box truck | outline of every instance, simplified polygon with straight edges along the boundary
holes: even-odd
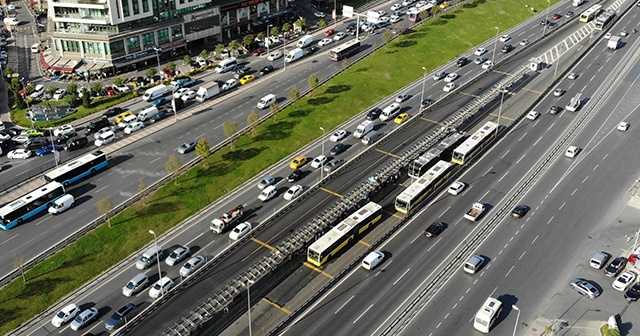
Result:
[[[285,62],[290,63],[294,62],[298,60],[303,57],[304,52],[301,48],[297,48],[288,52],[288,53],[285,58]]]
[[[196,94],[196,101],[201,102],[203,102],[208,99],[220,93],[220,89],[218,83],[216,82],[212,82],[205,86],[201,86],[198,90]]]

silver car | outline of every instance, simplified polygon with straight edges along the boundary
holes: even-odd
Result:
[[[275,184],[276,180],[273,176],[266,176],[259,182],[258,187],[258,188],[262,190],[269,186],[273,184]]]
[[[324,165],[324,168],[323,168],[325,172],[330,173],[344,163],[344,160],[340,159],[334,159]]]
[[[570,287],[574,289],[581,294],[591,299],[595,299],[600,295],[600,291],[593,285],[588,281],[582,278],[575,278],[570,283]]]
[[[165,261],[168,266],[173,266],[178,263],[182,260],[188,255],[190,251],[189,247],[184,246],[180,246],[177,248],[172,252],[170,254]]]
[[[194,149],[197,143],[196,141],[190,141],[182,144],[178,149],[178,153],[183,154],[189,152]]]
[[[187,261],[182,267],[179,272],[182,277],[187,277],[198,269],[203,265],[204,265],[206,260],[203,256],[196,256]]]
[[[74,319],[70,326],[71,330],[77,331],[81,329],[89,324],[96,318],[98,314],[98,310],[95,308],[90,308],[85,310]]]

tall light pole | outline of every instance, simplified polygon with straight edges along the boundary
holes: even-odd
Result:
[[[548,15],[550,8],[550,0],[547,0],[548,4],[548,6],[546,10],[545,19],[543,30],[543,38],[546,34],[546,29],[548,22]]]
[[[321,151],[322,151],[321,155],[324,155],[325,151],[325,129],[322,127],[320,127],[320,129],[322,132],[322,140]],[[323,175],[324,167],[322,166],[320,167],[321,175],[321,180],[323,179]]]
[[[270,24],[268,25],[267,26],[267,37],[265,45],[266,45],[267,49],[267,54],[269,54],[269,46],[271,42],[270,39],[270,27],[272,27],[274,26]]]
[[[494,46],[493,55],[493,60],[494,66],[496,62],[497,64],[496,57],[496,52],[498,39],[499,29],[498,27],[494,27],[496,30],[496,34]]]
[[[286,55],[287,57],[286,52],[286,37],[285,40],[283,42],[283,67],[285,71],[286,69]]]
[[[497,122],[496,133],[496,137],[498,132],[499,128],[501,119],[501,113],[503,104],[504,94],[506,91],[506,89],[501,86],[503,85],[500,85],[499,88],[501,94],[501,98],[500,102],[498,118]]]
[[[160,64],[159,51],[160,53],[161,49],[162,48],[155,46],[153,48],[156,53],[157,61],[157,67],[158,75],[161,75]]]
[[[162,278],[161,271],[160,259],[159,254],[159,249],[156,249],[156,260],[158,267],[159,276],[159,280],[163,279]],[[154,244],[156,248],[158,246],[157,241],[157,237],[156,233],[152,230],[147,231],[154,236]],[[164,287],[162,283],[163,282],[160,282],[161,288],[161,295],[164,295]]]
[[[246,287],[247,287],[247,292],[248,302],[247,300],[248,306],[248,310],[249,330],[249,336],[252,336],[252,329],[251,325],[252,323],[250,310],[251,310],[250,290],[250,286],[255,283],[253,280],[248,280]]]
[[[516,331],[519,319],[520,311],[520,310],[516,305],[512,305],[512,308],[517,311],[517,315],[516,322],[514,326],[513,335],[514,336],[516,335]]]
[[[426,80],[427,71],[426,67],[422,67],[422,68],[424,71],[422,86],[422,90],[421,94],[420,105],[422,107],[424,99],[425,82]]]

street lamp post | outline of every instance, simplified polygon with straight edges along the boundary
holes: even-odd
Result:
[[[247,288],[247,293],[248,300],[247,302],[248,306],[248,310],[249,330],[249,336],[252,336],[252,328],[251,326],[252,322],[251,318],[251,314],[250,310],[251,310],[250,290],[250,285],[254,284],[255,282],[252,280],[248,280],[248,282],[246,286]]]
[[[155,50],[157,59],[157,67],[158,75],[161,75],[160,64],[159,52],[161,51],[161,48],[154,46],[153,49]]]
[[[517,335],[516,334],[516,331],[519,319],[520,311],[520,310],[516,305],[512,305],[512,308],[517,311],[516,323],[515,323],[513,332],[513,336]]]
[[[422,89],[420,102],[420,106],[422,109],[422,105],[424,100],[425,80],[426,81],[427,70],[426,67],[422,67],[422,68],[424,71],[422,86]]]
[[[160,259],[159,254],[159,249],[156,249],[156,260],[158,267],[159,276],[159,280],[163,279],[162,278],[161,271]],[[147,231],[154,236],[154,245],[157,246],[157,237],[156,233],[152,230]],[[160,283],[161,287],[161,295],[164,295],[164,287],[162,283]]]
[[[546,10],[545,19],[543,30],[543,38],[546,34],[546,29],[548,22],[548,15],[550,8],[550,0],[547,0],[548,4],[548,6]]]
[[[494,64],[497,63],[495,55],[496,55],[497,44],[498,40],[499,29],[498,27],[494,27],[496,30],[496,34],[494,46],[493,55],[493,62]]]
[[[325,151],[325,129],[322,127],[320,127],[320,129],[322,132],[322,138],[321,151],[322,151],[321,155],[324,155]],[[321,182],[323,178],[323,175],[324,167],[322,166],[320,167],[321,175]]]
[[[287,57],[286,52],[286,36],[285,39],[283,42],[283,65],[284,63],[283,67],[285,71],[286,69],[286,55]]]
[[[267,50],[267,54],[269,54],[269,46],[271,42],[270,39],[270,28],[274,26],[270,24],[267,27],[267,36],[265,46],[266,44]]]
[[[496,133],[496,137],[499,129],[501,118],[501,113],[503,104],[504,94],[506,91],[507,90],[500,85],[499,88],[501,94],[501,98],[500,102],[498,118],[497,122]]]

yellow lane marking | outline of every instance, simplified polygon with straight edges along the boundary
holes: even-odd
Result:
[[[305,262],[302,264],[313,270],[329,278],[329,279],[333,279],[334,277],[320,269],[313,265],[308,262]]]
[[[505,119],[510,121],[514,121],[516,119],[508,117],[503,115],[500,116],[501,119]],[[497,118],[498,116],[498,114],[494,113],[489,114]]]
[[[292,314],[291,313],[291,311],[284,307],[283,307],[276,303],[268,299],[263,297],[262,300],[268,303],[282,311],[288,315]]]
[[[338,197],[343,198],[344,196],[335,192],[334,192],[323,187],[320,187],[319,189],[333,195]]]
[[[436,124],[440,125],[441,123],[437,121],[430,119],[422,117],[419,119],[426,121]]]
[[[253,237],[252,236],[251,240],[269,249],[273,251],[277,251],[275,250],[277,249],[272,246],[268,245],[268,244],[261,241]]]
[[[475,98],[479,98],[480,96],[470,93],[468,93],[460,91],[459,93],[465,95],[470,96]]]
[[[520,90],[532,92],[538,94],[542,94],[544,93],[540,91],[527,88],[523,88]]]
[[[357,242],[359,242],[359,243],[367,247],[371,247],[371,244],[365,242],[361,240]]]
[[[376,148],[375,150],[381,153],[391,156],[395,158],[398,158],[398,156],[389,152],[384,151],[379,149],[380,148]]]
[[[399,219],[402,219],[405,218],[400,215],[396,213],[392,213],[387,211],[383,211],[386,213],[390,215]]]

